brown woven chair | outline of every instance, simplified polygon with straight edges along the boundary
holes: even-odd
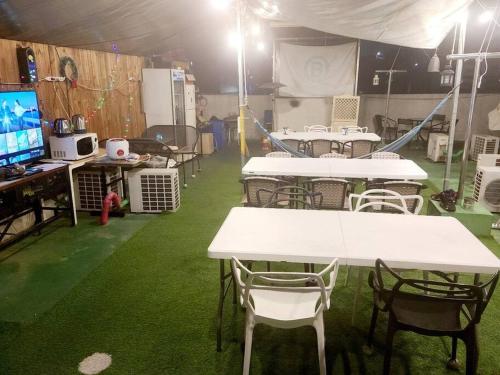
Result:
[[[267,189],[272,192],[279,187],[287,184],[286,182],[276,178],[268,177],[262,177],[257,176],[253,177],[247,177],[243,179],[244,190],[246,195],[246,202],[243,204],[248,207],[263,207],[257,196],[257,192],[261,189]],[[262,193],[262,198],[267,200],[270,198],[271,194]]]
[[[290,185],[288,186],[281,186],[273,190],[264,188],[257,191],[257,198],[260,207],[273,208],[311,209],[315,208],[316,196],[321,205],[321,193],[312,193],[303,187]]]
[[[344,142],[343,153],[347,155],[351,158],[355,158],[363,156],[369,154],[374,150],[375,146],[375,142],[367,140],[352,140],[354,141],[349,141],[345,143]]]
[[[308,146],[310,153],[312,157],[316,158],[320,157],[320,155],[328,153],[330,153],[332,149],[332,141],[327,139],[316,139],[308,142]]]
[[[404,278],[386,265],[381,259],[376,259],[375,270],[370,272],[369,283],[374,292],[374,302],[370,327],[368,337],[368,348],[371,348],[377,319],[379,311],[388,312],[389,316],[386,340],[383,374],[389,374],[391,361],[394,334],[398,331],[408,331],[427,336],[452,337],[452,350],[451,357],[447,364],[449,368],[457,369],[456,351],[458,339],[464,341],[466,348],[466,375],[475,375],[479,358],[478,325],[498,282],[498,272],[487,282],[476,285],[461,284],[454,282],[445,275],[439,274],[444,281],[423,280]]]
[[[315,198],[314,206],[319,209],[324,209],[341,210],[345,209],[346,198],[351,186],[350,182],[342,179],[328,178],[316,178],[304,182],[304,187],[309,191],[313,193],[319,193],[322,195],[316,195]]]
[[[394,191],[404,196],[411,195],[420,195],[422,187],[421,183],[409,181],[386,181],[382,183],[382,189]],[[416,199],[405,199],[408,211],[414,213],[418,203]],[[384,211],[387,212],[392,212],[391,208],[385,208]]]

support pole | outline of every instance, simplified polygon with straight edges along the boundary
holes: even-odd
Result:
[[[238,129],[240,144],[240,148],[241,166],[243,167],[246,161],[246,157],[248,153],[245,134],[245,118],[247,102],[247,97],[245,89],[245,78],[244,59],[245,39],[243,29],[243,21],[242,12],[243,0],[238,0],[236,7],[237,9],[237,33],[239,42],[237,46],[238,56],[238,102],[239,106]]]
[[[389,72],[388,84],[385,109],[384,122],[384,123],[382,135],[382,143],[385,144],[388,122],[388,118],[390,99],[391,90],[392,76],[393,73],[392,68]]]
[[[473,80],[469,110],[468,119],[465,138],[464,151],[462,157],[462,161],[461,166],[459,183],[458,190],[458,199],[462,202],[463,196],[465,179],[470,145],[472,132],[472,125],[478,82],[481,63],[482,57],[478,55],[475,59],[474,73]]]
[[[453,96],[453,101],[451,118],[449,128],[449,136],[447,152],[447,159],[443,183],[443,191],[449,189],[452,159],[455,134],[456,123],[460,92],[460,85],[462,78],[463,59],[457,60],[455,76],[454,87],[456,87]],[[464,54],[464,49],[466,34],[467,19],[464,19],[460,25],[460,31],[457,50],[458,54]]]

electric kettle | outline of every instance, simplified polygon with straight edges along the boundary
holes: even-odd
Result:
[[[85,122],[85,117],[80,114],[76,114],[72,116],[71,121],[73,129],[73,132],[77,134],[83,134],[87,132]]]
[[[59,118],[54,120],[54,132],[57,137],[64,137],[71,136],[73,133],[72,126],[69,120],[68,120],[64,118]]]

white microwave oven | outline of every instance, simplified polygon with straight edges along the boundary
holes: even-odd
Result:
[[[74,134],[63,137],[50,136],[49,140],[51,156],[52,159],[73,160],[77,160],[92,156],[97,155],[99,151],[97,133],[86,133],[84,134]]]

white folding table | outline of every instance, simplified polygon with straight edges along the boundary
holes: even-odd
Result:
[[[232,276],[225,269],[225,260],[235,256],[243,260],[266,261],[282,261],[304,263],[328,264],[335,258],[339,258],[340,264],[367,267],[374,267],[376,258],[381,258],[391,267],[449,272],[460,272],[493,274],[500,269],[500,260],[475,237],[455,218],[448,217],[346,212],[342,211],[294,210],[263,208],[235,207],[231,210],[208,249],[208,257],[220,260],[220,287],[217,326],[217,351],[221,350],[221,332],[223,304],[226,293],[226,280]]]
[[[358,140],[366,140],[374,142],[378,142],[382,139],[378,134],[372,133],[351,132],[347,134],[342,133],[320,132],[288,132],[285,134],[282,132],[272,132],[271,135],[273,137],[280,140],[286,139],[290,139],[302,141],[310,141],[320,139],[325,139],[342,143]]]
[[[242,174],[247,175],[276,176],[324,177],[359,178],[378,179],[376,178],[390,179],[413,180],[423,180],[428,178],[427,173],[414,162],[411,160],[399,159],[401,160],[381,159],[346,159],[324,158],[276,158],[252,157],[242,169]]]

